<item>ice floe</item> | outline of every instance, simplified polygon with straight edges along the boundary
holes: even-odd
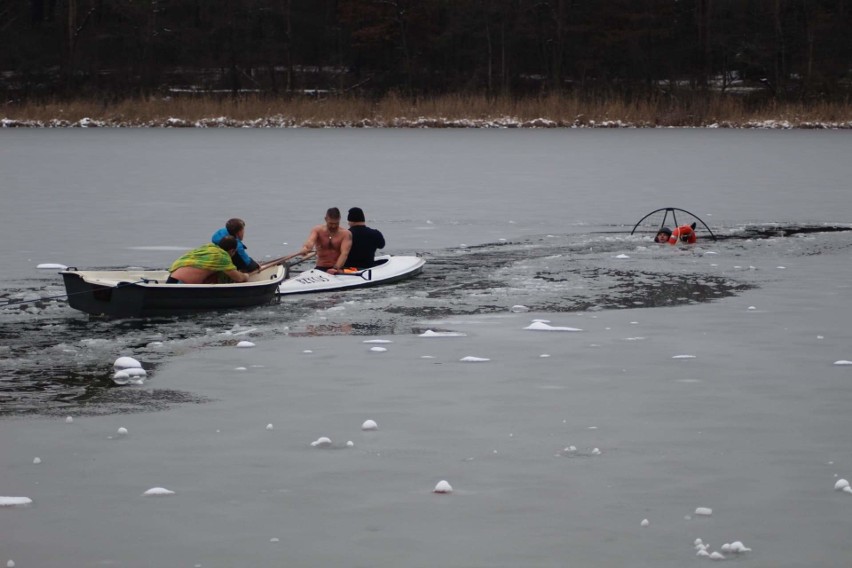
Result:
[[[433,490],[434,493],[443,494],[449,494],[453,492],[452,486],[445,480],[442,480],[438,482]]]
[[[137,384],[143,384],[147,373],[144,369],[138,368],[129,368],[127,369],[120,369],[115,372],[112,378],[113,382],[118,385]]]
[[[544,322],[540,321],[535,321],[528,326],[523,328],[524,330],[541,331],[556,331],[575,332],[582,331],[582,329],[570,327],[558,326],[552,326]]]
[[[69,423],[73,423],[73,418],[72,416],[68,416],[67,418],[66,416],[65,422],[71,424]]]
[[[37,457],[36,456],[33,460],[33,464],[41,464],[42,462],[41,458]]]
[[[461,362],[487,362],[491,360],[489,358],[485,358],[472,356],[467,356],[460,359]]]
[[[255,343],[248,341],[241,341],[237,343],[236,347],[239,348],[250,348],[255,347]]]
[[[641,527],[648,527],[649,525],[650,524],[648,519],[646,518],[647,519],[643,519],[640,524]]]
[[[363,343],[370,344],[385,344],[392,343],[392,341],[391,340],[383,339],[371,339],[369,340],[364,340]]]
[[[518,313],[528,312],[529,308],[527,306],[523,305],[514,305],[509,309],[513,312]]]
[[[361,430],[366,431],[373,431],[378,430],[378,428],[377,424],[374,420],[370,419],[369,419],[365,421],[364,421],[361,426]]]
[[[742,553],[751,551],[751,549],[746,547],[741,541],[735,541],[731,543],[724,543],[719,549],[723,552],[730,553]]]
[[[835,483],[834,488],[836,490],[841,491],[839,490],[844,490],[850,487],[850,486],[849,482],[845,479],[841,478]]]
[[[834,362],[834,365],[852,365],[852,361],[846,360],[839,360]]]
[[[117,435],[121,436],[125,436],[128,434],[128,430],[124,427],[119,427],[117,430]]]
[[[331,439],[327,437],[321,437],[311,443],[311,447],[331,447],[332,443]]]
[[[696,507],[694,514],[700,516],[711,516],[713,512],[711,508],[705,507],[698,507],[697,509]]]
[[[175,494],[175,492],[167,489],[163,487],[154,487],[149,489],[142,494],[144,496],[170,496]]]
[[[620,259],[628,259],[631,257],[625,254],[620,254],[616,256],[613,258]]]
[[[56,263],[41,263],[36,266],[37,269],[56,269],[63,270],[67,269],[67,266],[62,264]]]
[[[421,337],[462,337],[467,335],[465,333],[457,332],[438,332],[431,330],[426,330],[418,336]]]
[[[273,424],[271,423],[270,423],[266,425],[266,430],[268,431],[272,431],[274,428]]]
[[[693,359],[697,357],[695,355],[685,354],[679,354],[681,355],[676,355],[672,356],[672,359]]]
[[[123,356],[116,359],[113,365],[114,369],[123,369],[142,368],[142,364],[134,358],[127,356]]]
[[[375,346],[368,349],[372,352],[386,352],[388,348]]]
[[[698,537],[694,542],[694,546],[696,550],[696,556],[708,558],[714,560],[724,560],[727,558],[722,553],[742,554],[751,551],[752,549],[745,546],[742,541],[736,541],[724,544],[720,547],[720,551],[710,551],[710,545],[705,543]]]
[[[21,496],[19,497],[14,496],[0,496],[0,507],[16,507],[27,506],[33,503],[31,498]]]

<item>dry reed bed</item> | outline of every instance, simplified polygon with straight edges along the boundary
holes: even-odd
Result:
[[[817,103],[806,105],[791,103],[771,103],[753,108],[742,99],[719,95],[689,95],[678,98],[626,98],[589,99],[573,96],[554,96],[522,99],[456,95],[419,99],[410,99],[392,95],[377,101],[360,98],[288,99],[249,96],[236,99],[208,97],[150,98],[127,99],[111,103],[83,100],[5,105],[0,112],[2,126],[192,126],[409,127],[477,127],[500,126],[536,127],[614,127],[625,126],[648,127],[763,126],[852,128],[852,103]]]

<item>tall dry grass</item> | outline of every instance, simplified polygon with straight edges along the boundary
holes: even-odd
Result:
[[[200,121],[224,117],[236,123],[276,118],[278,123],[325,126],[367,124],[393,126],[410,125],[413,121],[432,122],[436,126],[455,121],[534,121],[541,118],[559,126],[622,123],[640,126],[706,126],[711,124],[744,125],[751,122],[786,121],[795,126],[817,123],[852,123],[852,104],[819,102],[812,104],[770,102],[755,106],[740,98],[715,94],[687,94],[679,96],[646,96],[631,98],[620,96],[585,97],[576,95],[519,98],[505,97],[491,98],[479,95],[450,95],[422,98],[410,98],[392,94],[377,101],[357,97],[303,98],[279,98],[248,96],[236,99],[216,97],[157,97],[125,99],[115,102],[80,100],[7,104],[0,108],[0,117],[13,120],[49,122],[57,119],[73,123],[85,118],[120,125],[156,125],[175,118],[190,124]]]

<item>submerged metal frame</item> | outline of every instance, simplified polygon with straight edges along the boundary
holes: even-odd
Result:
[[[662,211],[665,211],[660,227],[661,228],[665,226],[669,213],[671,213],[675,227],[679,226],[676,216],[676,211],[679,211],[688,215],[694,218],[701,223],[708,232],[714,241],[717,240],[711,229],[709,227],[700,217],[684,209],[669,207],[665,207],[652,211],[640,219],[633,228],[630,234],[633,235],[635,231],[644,220],[653,215]]]

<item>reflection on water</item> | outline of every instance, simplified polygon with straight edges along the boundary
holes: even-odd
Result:
[[[534,312],[551,313],[668,306],[714,301],[760,285],[764,276],[750,267],[768,254],[788,256],[846,253],[852,244],[850,237],[830,238],[832,230],[822,232],[806,227],[764,226],[720,232],[725,238],[691,248],[654,245],[648,235],[631,237],[622,232],[580,235],[550,235],[514,242],[505,242],[439,251],[427,256],[423,274],[398,284],[310,296],[288,297],[277,303],[243,311],[201,314],[187,317],[105,321],[89,318],[58,300],[37,300],[63,291],[57,276],[50,274],[31,282],[14,282],[0,293],[0,301],[27,300],[23,303],[0,307],[0,415],[132,412],[163,409],[175,404],[204,402],[193,394],[155,389],[157,365],[183,353],[214,346],[227,346],[249,337],[351,335],[371,336],[419,333],[428,328],[429,320],[458,316],[508,312],[519,303]],[[150,377],[146,386],[118,386],[112,382],[113,362],[119,355],[131,355],[142,362]]]

